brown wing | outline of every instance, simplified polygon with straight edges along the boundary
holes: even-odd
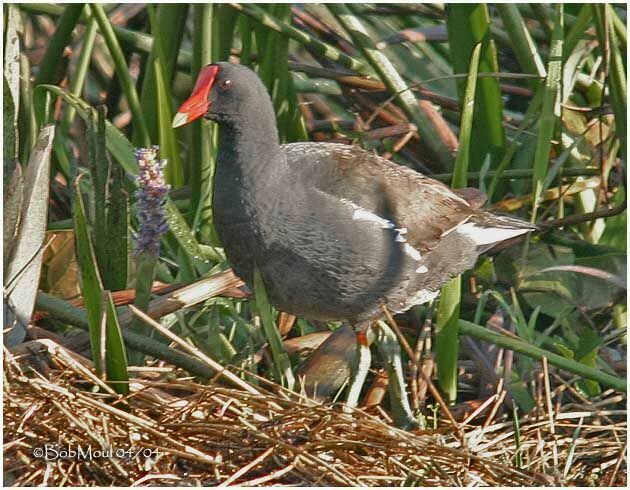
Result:
[[[456,189],[450,189],[457,195],[465,200],[471,207],[475,209],[479,209],[485,205],[488,199],[486,194],[475,188],[467,187],[466,188]]]
[[[350,201],[368,211],[393,222],[398,229],[406,229],[405,238],[410,245],[423,253],[433,249],[443,234],[479,212],[470,206],[468,202],[443,184],[407,168],[391,162],[377,155],[353,146],[334,144],[318,144],[321,155],[316,160],[317,171],[304,173],[310,184],[342,200]]]

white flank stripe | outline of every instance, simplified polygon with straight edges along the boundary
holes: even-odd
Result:
[[[424,273],[428,272],[428,268],[426,266],[422,265],[416,269],[416,273]]]
[[[382,228],[387,229],[394,229],[395,227],[394,223],[371,212],[346,199],[341,199],[341,202],[345,203],[350,205],[354,211],[352,218],[354,220],[366,221],[370,221],[375,222],[380,224]]]
[[[406,242],[403,248],[404,253],[405,253],[412,258],[417,261],[421,261],[421,254],[418,250],[411,246],[407,243]]]
[[[402,236],[408,232],[407,228],[403,227],[404,228],[397,228],[395,229],[396,233],[395,241],[403,243],[407,240]]]
[[[517,228],[481,227],[473,223],[463,223],[456,228],[457,232],[470,238],[474,241],[477,246],[486,245],[500,242],[528,232],[533,230],[525,228]]]

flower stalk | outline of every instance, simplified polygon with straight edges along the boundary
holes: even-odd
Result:
[[[157,159],[158,145],[147,148],[140,148],[134,153],[140,170],[136,179],[138,188],[135,194],[137,210],[137,216],[139,224],[135,252],[136,267],[135,296],[134,305],[143,312],[147,312],[150,299],[155,267],[159,257],[161,237],[168,231],[168,225],[164,208],[164,203],[171,186],[165,183],[164,170],[167,161]],[[136,318],[133,323],[132,330],[138,334],[150,335],[151,328]],[[129,363],[140,365],[144,362],[144,355],[138,351],[129,351]]]

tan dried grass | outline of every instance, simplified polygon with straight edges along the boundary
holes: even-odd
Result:
[[[359,411],[347,416],[334,406],[322,405],[279,390],[277,395],[263,389],[258,395],[214,384],[202,385],[171,370],[161,369],[131,382],[132,394],[123,400],[102,388],[98,393],[99,379],[86,369],[91,363],[50,340],[31,341],[18,355],[5,351],[4,410],[4,455],[5,485],[25,486],[154,485],[256,486],[277,485],[323,486],[457,486],[476,485],[503,486],[535,486],[561,484],[624,484],[625,476],[626,424],[622,411],[584,410],[553,414],[553,431],[547,414],[535,420],[521,419],[520,447],[516,447],[512,422],[478,426],[463,426],[465,447],[449,429],[408,432],[392,427],[378,417]],[[139,454],[89,459],[73,458],[48,461],[34,453],[47,444],[61,448],[103,450],[131,450]],[[521,470],[513,467],[517,450],[523,462]]]

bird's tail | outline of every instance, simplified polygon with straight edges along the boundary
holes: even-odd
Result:
[[[529,232],[538,230],[537,226],[520,219],[508,216],[497,215],[485,212],[473,216],[465,223],[458,228],[459,233],[463,233],[471,237],[475,242],[481,252],[488,250],[497,244],[501,242]]]

